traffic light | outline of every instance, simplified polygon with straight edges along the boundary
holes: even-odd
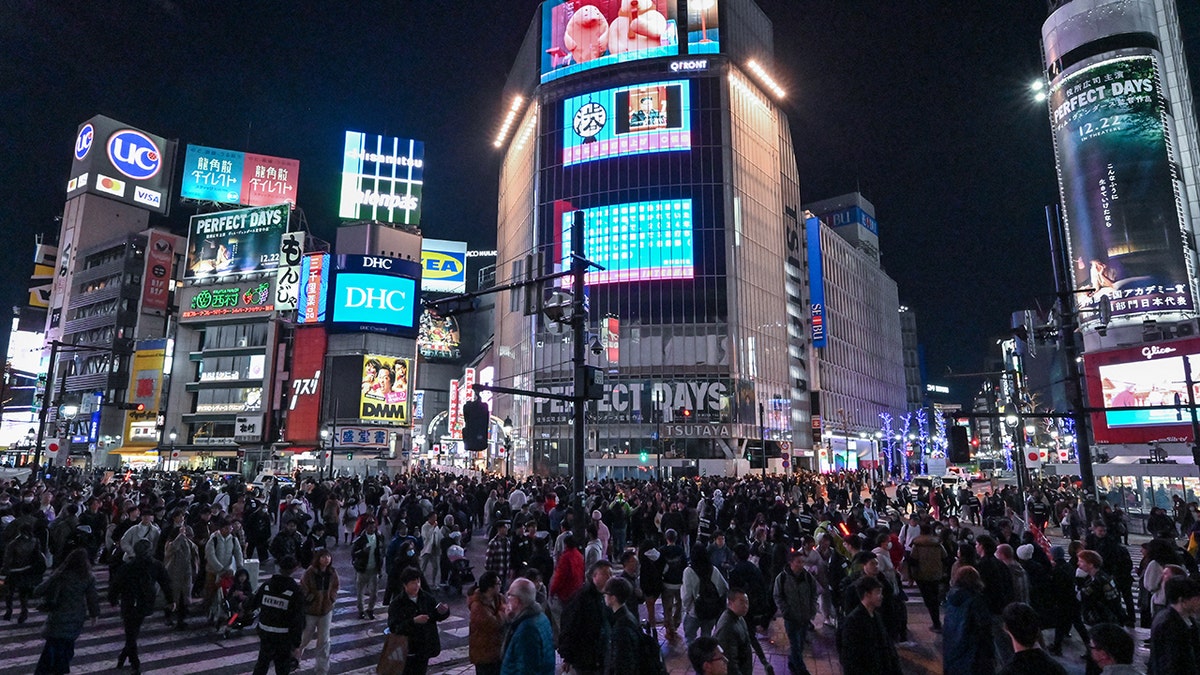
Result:
[[[647,463],[649,460],[649,455],[647,451],[644,450],[640,452],[639,458],[641,463]]]
[[[949,458],[951,462],[957,464],[970,462],[971,456],[971,448],[968,439],[968,430],[962,426],[954,425],[949,428]]]
[[[353,461],[353,457],[354,457],[353,453],[347,453],[346,457],[347,461]]]
[[[686,422],[690,420],[694,412],[689,408],[685,407],[680,407],[677,412],[677,416],[681,421]]]
[[[490,413],[487,404],[481,401],[473,400],[463,404],[462,410],[464,425],[462,433],[465,449],[469,451],[477,452],[486,450],[488,443],[488,430],[490,419]]]
[[[145,404],[138,403],[116,402],[116,407],[121,410],[127,410],[131,411],[142,412],[146,410]]]

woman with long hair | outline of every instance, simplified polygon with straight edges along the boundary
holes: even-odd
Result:
[[[43,636],[46,641],[35,671],[35,675],[58,675],[68,673],[74,653],[75,643],[82,631],[85,621],[90,617],[94,626],[100,612],[99,597],[86,550],[79,548],[72,551],[57,570],[33,591],[34,596],[44,598],[43,606],[48,614],[43,629]]]
[[[315,637],[317,642],[316,674],[321,675],[328,675],[331,649],[330,636],[331,621],[340,583],[336,569],[332,566],[332,553],[327,549],[321,548],[314,551],[312,564],[305,572],[299,584],[305,599],[305,617],[306,623],[298,653],[302,654],[311,640]]]

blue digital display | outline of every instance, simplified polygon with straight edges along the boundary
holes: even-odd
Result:
[[[691,146],[691,127],[690,86],[687,80],[650,83],[599,91],[570,98],[564,102],[564,139],[563,166],[611,157],[668,151],[689,150]]]
[[[585,282],[590,285],[637,281],[694,278],[693,216],[691,199],[676,199],[619,204],[584,209],[584,241],[586,257],[606,269],[587,273]],[[562,214],[562,242],[570,242],[574,212]]]
[[[336,275],[335,294],[328,299],[332,309],[332,322],[337,323],[371,324],[404,329],[414,329],[417,313],[417,279],[389,275],[355,272],[341,272]]]

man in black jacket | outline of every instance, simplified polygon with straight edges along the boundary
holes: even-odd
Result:
[[[265,675],[273,662],[276,675],[287,675],[299,666],[293,657],[293,651],[300,646],[305,623],[303,593],[298,584],[291,576],[297,565],[295,558],[290,555],[278,560],[278,571],[266,583],[261,585],[247,602],[245,608],[246,613],[261,607],[258,623],[260,647],[253,675]]]
[[[125,634],[125,644],[118,657],[118,668],[122,668],[127,658],[132,666],[135,675],[140,672],[140,662],[137,650],[137,642],[144,619],[153,613],[158,586],[167,598],[172,597],[168,578],[164,566],[152,557],[153,544],[150,540],[144,539],[134,543],[134,558],[119,568],[109,588],[110,604],[120,603],[120,612]],[[168,608],[174,610],[173,604]]]
[[[1197,642],[1196,632],[1191,628],[1190,618],[1200,613],[1200,582],[1186,578],[1171,578],[1166,582],[1164,590],[1168,606],[1156,615],[1151,629],[1150,654],[1147,671],[1148,675],[1165,675],[1177,673],[1195,673],[1200,663],[1200,646]]]
[[[843,670],[848,675],[897,675],[902,672],[898,655],[880,611],[884,601],[882,584],[873,576],[863,576],[856,584],[855,592],[861,599],[859,605],[848,614],[841,629],[841,642],[840,658]]]
[[[1011,639],[1005,631],[1002,616],[1005,607],[1015,599],[1015,595],[1010,568],[996,557],[997,542],[991,535],[981,534],[976,538],[976,550],[980,557],[976,567],[984,585],[983,594],[993,621],[993,635],[996,651],[997,663],[1007,663],[1013,655]]]
[[[583,586],[568,602],[564,609],[558,644],[558,650],[564,662],[580,675],[600,675],[604,666],[604,659],[608,646],[611,611],[607,610],[602,590],[612,576],[611,564],[605,560],[599,560],[588,569],[588,579]]]
[[[384,538],[378,531],[375,516],[369,515],[364,518],[364,531],[353,543],[351,553],[352,564],[356,573],[357,603],[360,619],[375,620],[374,609],[378,592],[378,581],[386,562]]]
[[[298,532],[298,523],[294,520],[288,520],[271,541],[269,547],[271,555],[277,565],[286,557],[298,558],[298,554],[304,537]]]
[[[408,636],[408,656],[405,667],[405,675],[427,675],[429,660],[440,654],[441,646],[437,623],[449,618],[449,607],[444,603],[438,603],[430,593],[421,587],[421,572],[412,566],[401,571],[400,581],[403,590],[392,602],[388,610],[388,626],[391,633]]]
[[[604,656],[603,671],[605,675],[638,675],[641,670],[638,656],[641,632],[637,619],[630,611],[626,604],[632,596],[633,587],[624,577],[613,577],[605,584],[603,597],[607,608],[610,631],[607,649]]]
[[[1015,602],[1007,606],[1003,611],[1003,619],[1005,632],[1010,638],[1014,655],[1004,668],[999,671],[1001,675],[1067,675],[1067,671],[1056,661],[1038,646],[1041,636],[1039,618],[1035,610],[1027,604]]]

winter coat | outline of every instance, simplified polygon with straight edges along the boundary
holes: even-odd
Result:
[[[873,616],[860,603],[846,618],[841,628],[841,641],[840,660],[845,673],[856,675],[898,675],[902,673],[898,655],[882,616],[878,610]]]
[[[940,581],[945,575],[943,563],[944,555],[944,550],[932,535],[919,535],[913,542],[911,551],[909,555],[909,567],[911,576],[914,580],[927,582]]]
[[[486,602],[479,591],[473,591],[468,598],[469,612],[469,659],[472,664],[483,665],[500,663],[504,655],[504,647],[503,643],[505,623],[500,611],[499,595],[493,603]]]
[[[641,634],[641,630],[634,615],[623,605],[615,612],[609,612],[610,633],[604,659],[603,675],[636,675],[640,672],[638,656],[639,652],[638,648]],[[606,605],[605,611],[609,611]]]
[[[47,612],[47,618],[42,631],[43,638],[74,640],[80,636],[84,624],[89,617],[94,618],[100,615],[99,600],[95,578],[89,573],[84,579],[72,574],[59,573],[50,577],[33,591],[34,597],[45,597],[44,606]]]
[[[220,577],[222,573],[235,574],[236,570],[243,567],[243,557],[242,550],[237,540],[233,535],[223,536],[217,531],[210,536],[205,545],[206,572]]]
[[[578,549],[567,549],[559,559],[550,583],[550,595],[565,603],[572,598],[584,584],[585,571],[583,557]]]
[[[603,668],[609,633],[609,621],[612,613],[605,604],[603,593],[589,582],[577,593],[571,599],[564,609],[562,615],[558,646],[558,650],[564,661],[581,670],[598,670]]]
[[[728,675],[753,675],[753,650],[751,642],[749,629],[744,619],[739,617],[727,608],[717,622],[713,635],[721,646],[723,652],[728,659]]]
[[[199,561],[199,552],[194,543],[186,537],[177,537],[165,546],[165,564],[169,581],[172,588],[179,590],[191,590]]]
[[[502,661],[501,675],[554,675],[555,671],[554,643],[550,624],[546,614],[537,606],[523,610],[512,622]]]
[[[794,575],[790,568],[786,568],[775,577],[772,591],[775,603],[785,620],[803,626],[807,625],[816,613],[816,604],[818,593],[815,579],[809,571],[802,569],[800,575]]]
[[[437,602],[432,595],[424,590],[420,590],[415,602],[407,594],[402,592],[392,601],[388,611],[388,625],[392,633],[409,636],[409,652],[413,657],[429,659],[441,654],[440,634],[436,623],[449,618],[449,612],[441,613],[437,611]],[[414,618],[421,615],[428,615],[429,620],[423,624],[415,623]]]
[[[314,565],[307,568],[300,581],[300,586],[304,601],[304,614],[315,616],[324,616],[332,611],[338,594],[340,583],[336,569],[332,565],[323,573]]]
[[[943,624],[943,650],[944,672],[960,675],[993,674],[995,670],[991,615],[988,610],[986,601],[980,592],[964,588],[952,588],[947,596]]]
[[[148,556],[144,557],[139,556],[120,566],[109,588],[109,599],[112,604],[120,603],[122,616],[145,617],[153,613],[159,587],[167,598],[171,597],[170,586],[165,567],[159,562]]]
[[[368,547],[368,536],[364,533],[355,539],[352,545],[351,557],[353,567],[357,573],[366,573],[371,550]],[[386,564],[384,535],[376,531],[375,538],[375,553],[374,558],[375,566],[374,570],[377,574],[382,572]]]

